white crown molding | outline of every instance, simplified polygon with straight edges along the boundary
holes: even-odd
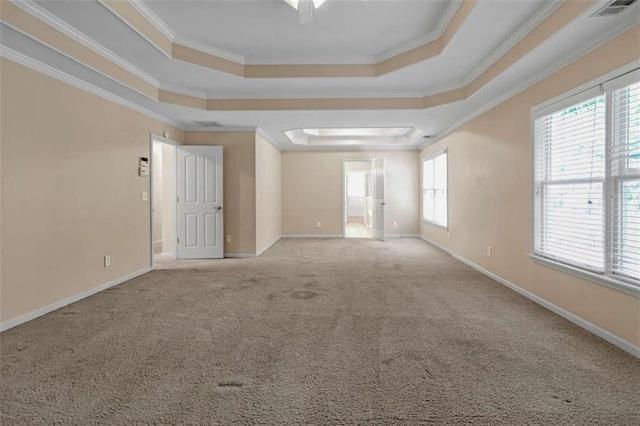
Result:
[[[319,146],[315,145],[309,146],[299,145],[289,142],[286,144],[282,144],[282,151],[316,151],[351,152],[382,151],[419,151],[420,149],[416,144],[401,146],[375,145],[374,144],[368,145],[335,145]]]
[[[557,10],[561,6],[567,1],[565,0],[559,0],[555,1],[549,1],[540,9],[523,25],[514,33],[509,36],[499,47],[488,56],[478,65],[473,67],[473,71],[461,84],[466,87],[479,77],[496,62],[536,28]]]
[[[207,93],[203,91],[176,86],[171,84],[165,83],[160,83],[158,87],[159,90],[163,90],[194,97],[207,100]]]
[[[544,68],[541,72],[537,73],[489,103],[484,105],[440,132],[437,136],[420,145],[419,148],[422,149],[437,142],[452,133],[459,127],[477,117],[490,110],[556,72],[613,39],[624,32],[639,24],[636,16],[632,14],[628,14],[617,26],[597,38],[591,39],[580,48],[573,51],[568,55]],[[585,14],[592,14],[599,4],[588,10]],[[468,99],[478,95],[481,90],[471,95]]]
[[[245,65],[245,58],[241,55],[237,54],[221,49],[215,47],[208,44],[197,41],[177,34],[173,40],[174,43],[181,45],[218,57],[237,63]]]
[[[273,138],[265,131],[261,128],[259,126],[256,130],[256,133],[262,137],[268,142],[276,148],[280,150],[284,149],[283,148],[282,143],[281,145],[278,141]]]
[[[157,88],[160,83],[159,81],[139,68],[125,60],[113,52],[51,13],[31,0],[10,0],[12,3],[31,15],[98,54],[141,79],[147,83]],[[30,37],[30,35],[10,25],[13,28]]]
[[[412,40],[404,43],[396,47],[380,53],[374,57],[372,62],[378,63],[387,60],[436,40],[440,38],[463,3],[463,0],[453,0],[449,5],[434,31]]]
[[[233,92],[226,93],[222,92],[206,92],[207,99],[214,100],[241,99],[307,99],[311,98],[316,99],[340,99],[345,98],[368,99],[396,97],[401,98],[412,98],[421,97],[423,96],[415,91],[361,92],[339,91],[306,91],[304,92],[298,91],[294,93],[286,93],[281,90],[270,92],[265,91],[260,93],[252,94]]]
[[[71,85],[135,111],[177,128],[183,129],[182,124],[169,118],[145,108],[135,103],[120,97],[106,90],[100,88],[34,59],[30,57],[0,44],[0,56],[39,72],[53,78]]]
[[[172,41],[176,39],[176,33],[154,12],[149,8],[140,0],[127,0],[129,4],[133,7],[145,18],[159,31],[167,38]]]
[[[392,49],[371,57],[344,57],[338,58],[334,57],[320,58],[306,60],[251,60],[242,55],[227,51],[206,43],[200,42],[178,34],[173,30],[141,0],[126,0],[159,31],[172,42],[184,46],[244,65],[280,65],[325,63],[330,64],[372,64],[383,61],[416,48],[440,38],[462,4],[464,0],[454,0],[450,3],[434,31],[402,44]],[[155,46],[160,48],[137,30],[135,31]],[[113,13],[112,9],[101,0],[98,1]]]
[[[210,127],[199,125],[187,124],[189,125],[183,126],[183,131],[200,132],[209,132],[213,133],[220,132],[255,132],[257,129],[257,127],[249,126],[228,126]]]

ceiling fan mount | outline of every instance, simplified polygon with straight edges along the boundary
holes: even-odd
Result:
[[[298,11],[299,15],[299,20],[300,24],[307,24],[313,21],[314,12],[326,1],[324,0],[284,0],[285,2]]]

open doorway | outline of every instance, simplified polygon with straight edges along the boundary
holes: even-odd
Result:
[[[152,266],[158,266],[177,258],[176,243],[177,239],[176,224],[176,143],[167,139],[153,136],[151,144],[151,201],[152,227],[151,231],[152,251]]]
[[[371,160],[345,161],[344,166],[344,198],[344,238],[372,238],[373,214],[372,173],[372,164]]]

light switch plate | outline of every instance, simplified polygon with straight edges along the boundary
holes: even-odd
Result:
[[[148,192],[142,192],[141,195],[141,200],[143,201],[147,201],[148,199]]]

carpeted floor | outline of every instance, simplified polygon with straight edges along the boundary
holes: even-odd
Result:
[[[573,424],[640,425],[640,361],[414,238],[382,242],[370,240],[329,240],[282,240],[261,258],[177,262],[11,330],[1,335],[1,424],[325,424],[332,425],[355,424]]]

